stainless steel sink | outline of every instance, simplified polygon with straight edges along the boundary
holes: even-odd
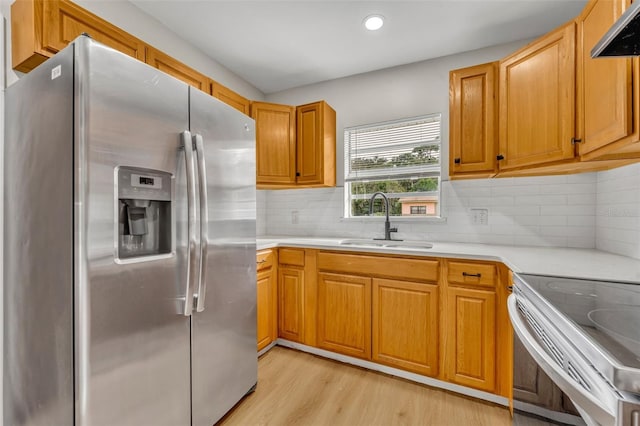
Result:
[[[424,249],[428,249],[433,247],[432,243],[421,241],[410,241],[388,240],[359,239],[346,239],[339,242],[340,245],[362,246],[386,247],[393,248],[403,248]]]

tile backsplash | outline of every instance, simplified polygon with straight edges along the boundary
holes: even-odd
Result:
[[[632,165],[597,173],[596,241],[596,248],[602,250],[635,258],[640,259],[640,163]]]
[[[441,214],[447,220],[440,222],[416,219],[392,218],[392,225],[398,227],[397,238],[436,241],[588,248],[596,248],[596,215],[599,193],[595,190],[600,181],[597,173],[572,175],[517,178],[465,180],[442,182]],[[258,204],[261,213],[258,218],[258,235],[278,235],[353,238],[381,237],[383,226],[381,218],[343,219],[343,187],[332,188],[259,191]],[[472,217],[473,209],[487,210],[488,216],[487,224],[475,224]],[[636,173],[636,178],[640,180],[640,173]]]

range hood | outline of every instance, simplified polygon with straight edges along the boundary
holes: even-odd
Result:
[[[591,51],[591,58],[611,56],[640,56],[640,1],[636,0],[622,15],[602,38]]]

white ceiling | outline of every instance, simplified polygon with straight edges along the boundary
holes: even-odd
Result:
[[[336,1],[291,0],[287,1],[199,0],[129,0],[206,54],[267,94],[294,87],[499,44],[534,37],[545,33],[576,16],[587,0],[512,0]],[[368,14],[382,14],[385,18],[385,26],[377,32],[366,31],[361,23]]]

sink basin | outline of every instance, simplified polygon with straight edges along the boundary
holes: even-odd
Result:
[[[384,246],[387,247],[410,248],[417,248],[428,249],[433,247],[432,243],[420,241],[389,241],[385,242]]]
[[[338,243],[342,245],[363,246],[371,246],[395,248],[403,248],[426,249],[432,248],[433,244],[428,242],[420,241],[409,241],[387,240],[359,239],[345,239],[347,240],[342,240]]]

